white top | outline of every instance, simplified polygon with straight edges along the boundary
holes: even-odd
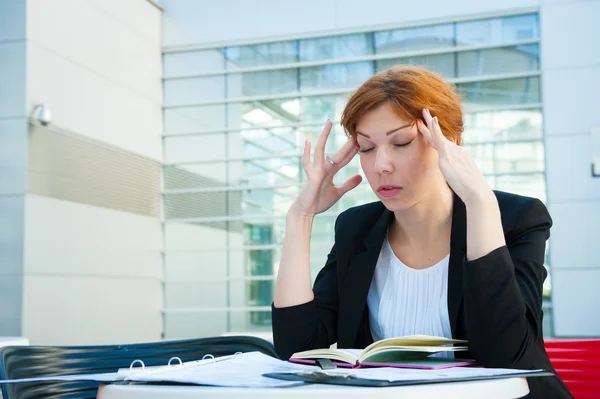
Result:
[[[370,325],[372,336],[375,341],[387,338],[410,335],[420,334],[452,338],[449,319],[447,298],[448,288],[448,277],[449,255],[436,264],[425,269],[413,269],[404,264],[396,257],[386,237],[379,256],[367,299]]]

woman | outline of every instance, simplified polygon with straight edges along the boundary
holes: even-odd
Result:
[[[369,78],[351,97],[343,113],[342,124],[351,139],[334,154],[326,157],[324,149],[332,124],[328,121],[315,147],[314,162],[310,161],[311,142],[306,141],[302,163],[308,179],[287,214],[286,229],[272,312],[275,349],[281,358],[288,359],[293,352],[329,346],[337,341],[339,348],[364,348],[375,340],[411,334],[427,334],[468,340],[469,356],[487,367],[553,370],[544,348],[542,329],[542,286],[547,273],[543,265],[545,247],[552,221],[544,205],[537,199],[493,191],[466,150],[460,146],[463,129],[460,99],[455,90],[434,73],[416,67],[398,66]],[[331,207],[345,194],[362,182],[358,174],[337,188],[332,177],[358,153],[366,179],[380,201],[352,208],[342,213],[335,223],[335,243],[312,289],[309,264],[310,238],[313,218]],[[532,398],[571,398],[559,377],[540,377],[529,380]]]

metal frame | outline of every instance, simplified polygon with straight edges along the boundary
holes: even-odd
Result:
[[[355,88],[350,89],[344,88],[343,89],[327,90],[316,90],[301,92],[296,92],[271,95],[226,98],[222,100],[209,101],[193,103],[171,104],[162,106],[166,110],[173,109],[192,108],[196,107],[220,105],[238,103],[243,103],[261,101],[284,100],[288,99],[331,96],[347,94],[354,92]],[[541,76],[541,70],[532,71],[490,75],[482,75],[473,77],[461,78],[452,78],[446,80],[452,84],[475,83],[479,83],[492,81],[514,79],[537,77]]]
[[[294,63],[287,63],[266,65],[216,70],[212,70],[190,74],[172,75],[165,75],[162,77],[163,81],[187,79],[226,75],[234,75],[248,73],[271,71],[278,71],[287,69],[306,68],[316,67],[330,65],[344,64],[402,58],[459,53],[473,51],[497,49],[529,45],[535,44],[539,44],[539,39],[528,39],[492,44],[463,45],[450,47],[443,47],[434,49],[384,53],[342,58],[337,58],[314,61],[305,61]]]

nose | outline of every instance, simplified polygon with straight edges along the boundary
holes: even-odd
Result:
[[[392,173],[393,171],[392,155],[386,148],[381,148],[377,150],[375,155],[374,166],[374,171],[380,174],[387,173]]]

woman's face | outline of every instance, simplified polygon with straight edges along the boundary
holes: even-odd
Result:
[[[392,211],[401,211],[411,207],[433,190],[437,190],[440,184],[445,184],[444,180],[438,165],[438,154],[419,131],[415,120],[405,120],[397,115],[388,104],[384,104],[366,113],[360,118],[356,126],[357,140],[361,166],[372,189],[387,208]]]

